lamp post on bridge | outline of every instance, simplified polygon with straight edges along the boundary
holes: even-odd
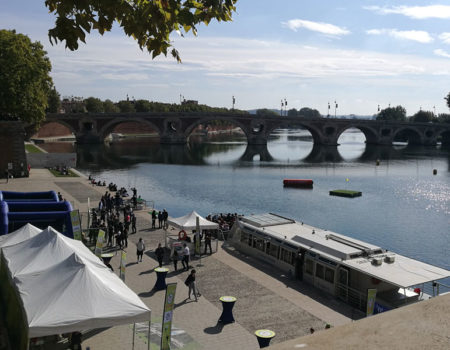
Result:
[[[327,118],[331,117],[330,116],[330,102],[328,102],[328,111]]]
[[[235,106],[235,98],[233,94],[232,99],[232,110],[234,110]]]
[[[334,101],[335,105],[335,119],[336,117],[336,111],[338,107],[338,105],[336,101],[337,100]]]

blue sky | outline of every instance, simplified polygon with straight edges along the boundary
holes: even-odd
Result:
[[[281,99],[288,101],[288,108],[312,107],[326,115],[328,102],[338,101],[337,114],[355,114],[370,115],[377,112],[377,107],[403,105],[410,116],[420,109],[449,114],[444,98],[450,91],[450,3],[446,1],[425,1],[289,0],[239,0],[233,23],[212,23],[208,26],[200,25],[197,37],[172,35],[174,46],[180,51],[183,63],[179,64],[171,57],[152,60],[148,54],[140,51],[136,43],[117,28],[105,35],[91,34],[75,53],[65,49],[63,43],[53,46],[48,42],[47,31],[52,27],[54,18],[44,6],[44,0],[16,0],[0,2],[0,29],[13,29],[41,42],[44,46],[52,63],[52,76],[57,90],[64,96],[92,96],[115,101],[130,97],[173,103],[180,101],[180,95],[212,106],[231,107],[233,95],[236,99],[236,108],[244,109],[263,108],[279,108]]]

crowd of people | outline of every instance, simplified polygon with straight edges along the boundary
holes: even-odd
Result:
[[[218,223],[221,230],[225,232],[229,231],[235,222],[238,216],[237,212],[233,214],[231,213],[225,214],[219,213],[221,214],[211,214],[206,217],[206,219],[213,222]]]
[[[122,199],[118,193],[113,197],[110,192],[106,191],[106,193],[102,196],[97,208],[92,209],[92,219],[89,232],[89,240],[92,244],[96,240],[98,232],[100,229],[104,231],[108,248],[116,246],[120,249],[128,246],[128,235],[133,234],[137,232],[136,225],[136,217],[130,205],[123,205]]]

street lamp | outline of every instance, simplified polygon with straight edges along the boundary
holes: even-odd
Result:
[[[336,117],[336,111],[338,107],[338,105],[336,101],[337,100],[334,101],[335,105],[335,119]]]
[[[284,103],[282,98],[281,101],[281,106],[280,115],[283,116],[283,109]]]
[[[436,107],[434,106],[433,105],[434,117],[436,117]]]
[[[328,112],[327,116],[329,119],[330,115],[330,102],[328,102]]]
[[[285,97],[284,101],[285,109],[285,116],[287,116],[287,101]]]
[[[232,96],[232,108],[234,111],[235,103],[235,98],[236,97]]]

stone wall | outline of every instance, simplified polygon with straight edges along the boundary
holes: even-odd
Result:
[[[5,178],[7,168],[11,176],[18,177],[28,177],[27,161],[24,143],[24,136],[25,132],[22,123],[17,121],[0,121],[0,177]]]
[[[77,157],[76,153],[30,153],[27,155],[29,164],[30,164],[31,168],[44,168],[61,166],[65,166],[71,168],[76,168],[76,161]]]

